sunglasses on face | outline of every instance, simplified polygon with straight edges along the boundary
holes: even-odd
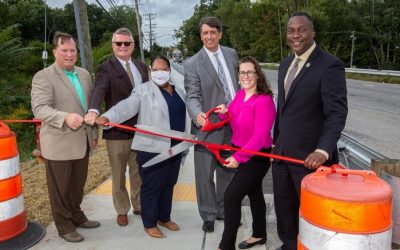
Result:
[[[125,47],[126,47],[130,46],[133,42],[113,42],[117,45],[115,46],[121,47],[122,45],[123,43]]]

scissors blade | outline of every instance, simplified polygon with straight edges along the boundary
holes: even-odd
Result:
[[[141,125],[137,124],[136,127],[136,128],[159,134],[177,138],[192,139],[196,139],[196,136],[191,134],[174,130],[166,129],[161,128],[149,125]]]
[[[156,156],[144,164],[142,167],[148,167],[163,161],[176,155],[188,149],[189,148],[194,145],[194,143],[185,141],[182,142],[172,147],[168,150]]]

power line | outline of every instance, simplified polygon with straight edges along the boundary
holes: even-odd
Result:
[[[100,0],[96,0],[96,1],[98,4],[109,17],[113,22],[119,26],[120,26],[122,25],[109,14],[109,13],[103,6],[99,1]]]

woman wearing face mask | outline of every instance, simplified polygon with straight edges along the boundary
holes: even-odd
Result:
[[[157,56],[151,60],[151,80],[138,86],[132,92],[130,96],[126,99],[121,101],[106,112],[95,122],[101,126],[108,122],[116,123],[120,123],[138,114],[138,120],[137,124],[155,126],[165,129],[170,129],[185,132],[190,132],[190,119],[187,113],[184,101],[184,91],[180,88],[169,83],[170,73],[170,64],[168,59],[163,56]],[[139,133],[135,133],[132,144],[132,149],[137,150],[137,160],[142,181],[140,197],[141,197],[142,214],[141,215],[145,231],[152,237],[158,238],[162,238],[163,234],[157,224],[173,231],[179,230],[179,226],[170,219],[172,202],[173,188],[177,181],[180,167],[182,163],[182,154],[176,155],[164,161],[143,169],[142,165],[160,153],[164,152],[179,142],[165,138]]]

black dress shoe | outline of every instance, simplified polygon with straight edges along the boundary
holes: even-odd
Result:
[[[208,232],[214,232],[214,221],[204,221],[203,225],[202,227],[203,231]]]
[[[239,245],[238,243],[238,248],[241,249],[247,249],[252,247],[256,245],[261,245],[266,243],[267,239],[266,237],[264,238],[263,238],[255,242],[251,243],[249,243],[245,241],[242,241]]]

